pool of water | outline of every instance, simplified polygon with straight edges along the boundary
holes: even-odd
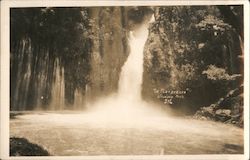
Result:
[[[162,154],[166,155],[179,154],[243,154],[243,129],[237,127],[216,122],[202,121],[190,119],[161,116],[137,116],[130,117],[128,113],[114,115],[113,118],[106,116],[98,116],[98,114],[80,112],[22,112],[22,114],[18,114],[10,120],[10,137],[23,137],[27,139],[31,142],[39,145],[46,149],[52,155],[64,156],[71,155],[157,155]]]

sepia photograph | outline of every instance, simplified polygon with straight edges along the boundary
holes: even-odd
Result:
[[[1,3],[1,48],[1,73],[1,126],[5,131],[1,132],[1,154],[6,153],[9,159],[16,158],[67,157],[109,158],[113,159],[121,157],[127,158],[136,157],[149,158],[153,156],[165,158],[178,155],[184,156],[224,156],[237,156],[232,159],[248,159],[246,152],[250,144],[246,144],[249,119],[247,112],[249,112],[249,87],[246,81],[249,80],[249,68],[248,49],[247,21],[249,14],[245,9],[250,7],[243,1],[232,3],[191,4],[150,3],[133,3],[109,2],[83,3],[59,5],[52,3],[44,4],[40,2],[29,5],[19,2],[20,6],[14,3]]]

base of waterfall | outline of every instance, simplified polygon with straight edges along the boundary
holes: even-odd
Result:
[[[231,125],[208,121],[203,121],[191,119],[171,117],[149,109],[145,110],[130,108],[128,107],[118,106],[116,107],[112,107],[101,110],[101,109],[85,112],[70,111],[48,112],[43,111],[23,112],[12,112],[10,122],[10,137],[25,138],[31,143],[36,144],[48,151],[50,155],[63,156],[109,155],[156,155],[195,154],[243,154],[244,150],[243,129]],[[99,107],[97,104],[97,108],[101,107],[101,103]],[[10,150],[13,148],[10,145]]]

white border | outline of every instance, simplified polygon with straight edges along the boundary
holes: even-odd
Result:
[[[249,153],[249,106],[249,97],[250,99],[249,91],[250,87],[249,86],[249,76],[250,72],[249,67],[250,69],[249,54],[249,40],[250,36],[249,31],[249,17],[250,19],[249,12],[250,7],[249,5],[249,1],[244,7],[244,124],[244,152],[246,156],[246,159],[250,160]]]
[[[164,5],[168,6],[189,5],[226,5],[243,4],[247,4],[247,0],[224,0],[219,1],[215,0],[185,0],[175,0],[177,1],[171,0],[158,0],[154,1],[150,0],[146,1],[140,0],[135,1],[133,0],[98,0],[92,0],[94,1],[88,0],[75,0],[71,1],[67,0],[19,0],[4,0],[1,2],[5,5],[3,6],[14,7],[44,7],[48,6],[55,7],[68,7],[87,6],[85,7],[92,6],[155,6]]]
[[[1,107],[0,105],[1,113],[0,111],[1,117],[1,153],[1,158],[5,159],[9,153],[9,137],[9,105],[10,91],[9,86],[10,81],[9,74],[10,69],[9,65],[9,55],[10,57],[9,50],[9,31],[10,27],[9,22],[9,6],[2,2],[1,5],[1,98]]]
[[[1,137],[0,142],[1,142],[0,151],[0,159],[39,159],[43,160],[48,159],[115,159],[167,159],[176,160],[183,159],[190,160],[199,159],[209,160],[207,159],[222,160],[239,160],[243,159],[245,160],[249,159],[249,66],[249,3],[247,0],[235,1],[230,0],[220,1],[81,1],[53,0],[13,0],[5,1],[1,1],[1,46],[1,64],[1,68],[0,101],[1,105],[0,112],[0,119],[1,121],[0,126],[1,128],[0,133]],[[44,7],[48,6],[55,7],[66,7],[89,6],[152,6],[195,5],[235,5],[244,5],[244,124],[244,151],[245,155],[175,155],[153,156],[65,156],[35,157],[30,156],[28,157],[9,157],[9,115],[10,75],[9,70],[10,72],[9,59],[10,37],[9,33],[10,29],[10,20],[9,9],[12,7]]]

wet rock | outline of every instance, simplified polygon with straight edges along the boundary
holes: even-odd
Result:
[[[47,152],[43,147],[42,147],[36,144],[34,144],[28,141],[27,139],[23,138],[17,138],[13,137],[15,138],[10,138],[10,156],[49,156],[48,150]]]
[[[195,113],[194,118],[202,120],[210,120],[219,121],[224,123],[228,123],[236,125],[240,127],[243,127],[244,120],[243,115],[243,85],[233,90],[230,90],[226,96],[221,98],[216,102],[207,107],[203,107],[201,108]]]
[[[231,113],[231,110],[227,109],[219,109],[217,110],[216,110],[215,114],[217,115],[228,116],[229,117]]]
[[[231,119],[231,110],[225,109],[219,109],[215,111],[215,120],[223,122],[225,122],[230,119]]]
[[[231,153],[242,153],[243,155],[244,151],[243,153],[244,148],[245,147],[234,144],[226,144],[223,146],[224,150],[225,151],[229,151]]]
[[[199,111],[198,110],[194,116],[194,118],[202,120],[213,120],[215,116],[214,109],[214,107],[210,106],[208,107],[202,107]]]

